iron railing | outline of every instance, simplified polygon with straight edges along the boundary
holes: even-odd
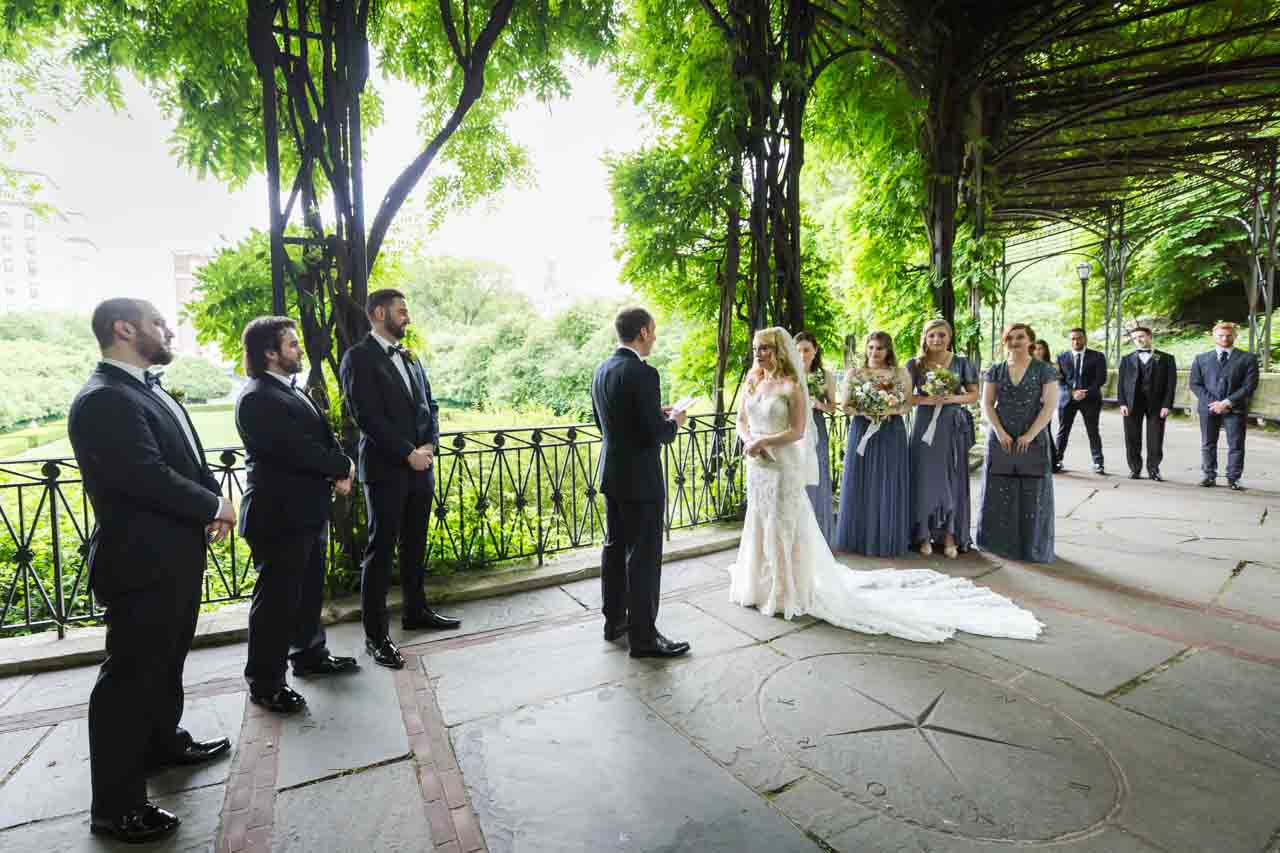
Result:
[[[596,487],[600,437],[595,425],[580,424],[516,429],[472,430],[442,434],[436,460],[436,496],[428,531],[429,572],[437,573],[473,569],[514,560],[542,560],[550,554],[601,543],[604,530],[604,505]],[[0,635],[55,628],[62,636],[66,626],[94,621],[102,614],[88,587],[85,559],[95,521],[73,457],[0,461]],[[746,501],[740,452],[732,413],[718,424],[713,416],[692,417],[663,455],[668,494],[665,525],[667,532],[740,517]],[[246,546],[234,535],[210,548],[202,602],[208,605],[250,597],[255,574]],[[331,590],[353,587],[363,525],[363,500],[357,495],[344,509],[356,518],[333,529],[357,533],[329,536]],[[207,458],[226,496],[238,498],[244,490],[243,452],[239,447],[209,450]],[[847,428],[845,417],[829,418],[833,481],[838,485]]]

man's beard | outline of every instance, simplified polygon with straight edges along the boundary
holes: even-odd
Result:
[[[295,375],[303,372],[303,366],[301,357],[292,361],[282,358],[280,364],[281,372],[285,375]]]
[[[169,365],[173,360],[174,356],[172,350],[162,342],[151,338],[139,338],[135,348],[139,356],[146,360],[152,365]]]
[[[386,324],[387,331],[397,340],[401,340],[405,335],[407,324],[394,325],[390,323]]]

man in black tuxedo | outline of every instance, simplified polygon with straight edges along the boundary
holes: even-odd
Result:
[[[246,489],[240,510],[240,532],[251,548],[257,576],[249,622],[248,657],[245,672],[252,702],[277,713],[292,713],[305,707],[305,699],[285,683],[286,664],[291,661],[295,676],[330,675],[351,672],[358,668],[355,658],[334,656],[328,651],[321,616],[326,560],[328,511],[333,488],[346,495],[350,490],[355,466],[342,451],[326,419],[295,380],[302,368],[302,350],[292,318],[267,316],[248,322],[242,336],[245,372],[250,378],[236,402],[236,425],[246,452]]]
[[[235,523],[232,507],[206,463],[198,436],[182,405],[162,388],[149,367],[171,363],[173,334],[155,307],[142,300],[115,298],[97,305],[91,321],[103,358],[71,405],[67,430],[97,522],[88,550],[89,586],[105,610],[107,656],[91,694],[89,704],[90,767],[92,786],[91,831],[127,842],[144,842],[175,831],[179,818],[147,801],[146,774],[163,766],[205,762],[230,751],[227,738],[198,742],[179,726],[184,703],[183,668],[196,627],[208,540],[221,541]]]
[[[1137,349],[1122,359],[1119,366],[1118,395],[1123,422],[1127,457],[1131,479],[1141,478],[1144,423],[1147,449],[1147,469],[1151,480],[1162,481],[1159,469],[1163,456],[1163,444],[1166,422],[1173,404],[1177,379],[1175,358],[1171,355],[1151,348],[1152,332],[1148,327],[1138,326],[1129,334]]]
[[[1235,349],[1236,325],[1224,321],[1214,327],[1215,349],[1197,356],[1191,366],[1189,386],[1199,401],[1198,410],[1202,440],[1202,487],[1216,486],[1217,466],[1217,448],[1219,433],[1225,430],[1228,444],[1227,479],[1229,487],[1234,490],[1244,490],[1239,480],[1243,472],[1249,402],[1259,383],[1259,369],[1256,357],[1252,354]]]
[[[1093,473],[1105,475],[1101,435],[1099,425],[1102,403],[1101,389],[1107,378],[1106,358],[1099,352],[1088,349],[1085,331],[1079,327],[1070,331],[1071,350],[1058,356],[1059,379],[1058,428],[1054,450],[1053,469],[1056,473],[1063,470],[1063,460],[1072,426],[1078,411],[1083,417],[1091,449]]]
[[[402,627],[406,630],[459,628],[460,621],[434,612],[426,603],[423,587],[427,529],[434,489],[433,462],[439,433],[438,410],[422,363],[400,343],[410,322],[406,299],[398,290],[385,289],[369,294],[366,309],[372,332],[346,352],[339,368],[345,400],[361,432],[357,474],[364,487],[368,521],[368,543],[362,563],[362,613],[367,649],[377,664],[395,669],[404,667],[404,659],[390,637],[386,596],[390,583],[392,559],[398,545],[403,606]]]
[[[688,652],[689,643],[670,641],[655,629],[660,592],[665,484],[661,460],[661,446],[672,442],[687,416],[683,411],[672,413],[662,407],[659,373],[642,360],[650,354],[656,337],[656,322],[644,308],[632,308],[621,311],[614,322],[620,346],[595,372],[591,388],[594,419],[601,432],[600,487],[606,503],[606,539],[603,549],[601,574],[605,640],[611,642],[628,636],[631,657],[674,657]]]

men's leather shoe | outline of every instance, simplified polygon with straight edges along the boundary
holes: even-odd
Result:
[[[319,656],[309,660],[295,662],[292,667],[293,674],[300,677],[334,675],[352,672],[359,669],[358,661],[353,657],[347,657],[335,656],[327,652],[323,656]]]
[[[1138,471],[1131,471],[1130,476],[1129,474],[1129,479],[1133,480],[1137,480],[1141,479],[1141,473]]]
[[[1234,480],[1229,480],[1228,485],[1231,490],[1240,491],[1244,491],[1245,489],[1238,481]]]
[[[1159,471],[1150,471],[1149,474],[1149,479],[1156,482],[1163,482],[1163,478]]]
[[[689,651],[691,646],[686,642],[672,642],[656,631],[652,644],[640,646],[632,646],[629,653],[631,658],[641,658],[650,657],[667,658],[681,656]]]
[[[393,669],[402,669],[405,664],[404,658],[391,639],[388,637],[378,641],[366,639],[366,648],[376,664]]]
[[[1101,465],[1094,465],[1092,469],[1093,473],[1102,476],[1106,476],[1105,468]]]
[[[405,614],[402,618],[402,629],[407,630],[427,630],[456,629],[460,627],[461,623],[459,619],[442,615],[428,608],[425,612],[414,614]]]
[[[1211,477],[1205,477],[1200,481],[1199,486],[1204,487],[1214,487],[1216,484],[1215,478]]]
[[[1061,464],[1054,464],[1052,467],[1052,473],[1062,473],[1064,470],[1064,466]]]
[[[185,766],[204,763],[213,760],[230,751],[230,742],[228,738],[224,737],[203,741],[191,740],[182,748],[164,755],[156,756],[146,763],[149,770],[155,770],[177,766]]]
[[[250,701],[255,704],[275,713],[288,714],[295,713],[305,708],[307,702],[303,696],[287,686],[282,686],[270,694],[260,694],[250,691]]]
[[[148,802],[141,807],[113,819],[93,817],[90,824],[90,830],[93,834],[107,836],[122,842],[140,844],[158,839],[171,833],[177,829],[181,821],[177,816]]]
[[[606,621],[604,628],[603,635],[606,642],[614,642],[628,635],[629,628],[628,623],[624,622],[620,624],[612,624]]]

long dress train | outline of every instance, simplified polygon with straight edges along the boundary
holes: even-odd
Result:
[[[850,570],[835,560],[819,529],[805,491],[804,441],[772,448],[773,459],[749,457],[747,464],[748,505],[737,561],[731,568],[730,599],[738,604],[757,607],[765,615],[783,614],[786,618],[807,614],[837,626],[869,634],[887,634],[918,642],[943,642],[960,630],[990,636],[1029,639],[1037,637],[1043,627],[1033,614],[986,588],[930,570]],[[765,435],[786,431],[789,421],[789,400],[785,395],[759,393],[746,398],[748,424],[754,434]]]

